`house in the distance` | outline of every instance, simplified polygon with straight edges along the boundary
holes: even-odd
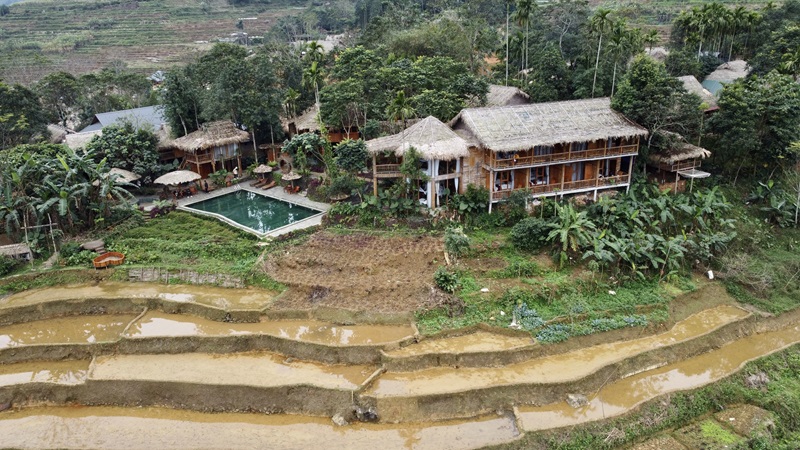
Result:
[[[711,152],[701,147],[690,144],[679,134],[666,131],[655,132],[654,140],[658,148],[649,155],[647,162],[649,169],[649,177],[656,180],[660,185],[667,187],[675,192],[681,192],[685,190],[686,180],[692,181],[696,179],[709,177],[710,173],[700,170],[702,160],[710,156]]]
[[[464,183],[486,187],[490,192],[491,203],[501,201],[515,191],[525,190],[534,196],[560,196],[578,193],[592,193],[596,198],[598,191],[629,186],[634,159],[638,153],[640,138],[647,135],[646,130],[610,108],[610,98],[567,101],[512,106],[463,109],[449,124],[469,145],[469,156],[463,165],[462,176]]]

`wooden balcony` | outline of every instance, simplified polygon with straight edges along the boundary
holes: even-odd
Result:
[[[398,178],[402,176],[400,169],[400,164],[377,164],[374,166],[376,178]]]
[[[517,158],[497,159],[497,153],[491,152],[486,168],[490,170],[497,170],[523,168],[540,166],[567,162],[610,158],[634,155],[638,154],[638,145],[634,144],[600,149],[590,149],[579,151],[573,151],[553,153],[542,155],[523,155],[517,154]]]
[[[563,186],[559,183],[548,184],[544,185],[536,185],[523,189],[510,189],[498,191],[492,193],[492,201],[498,201],[508,197],[512,192],[516,191],[525,190],[532,196],[542,196],[564,194],[568,194],[577,191],[588,190],[600,188],[610,188],[621,185],[626,185],[629,181],[629,174],[594,179],[573,181],[565,181]]]
[[[189,153],[187,152],[184,157],[185,161],[192,164],[197,164],[212,163],[214,154],[210,153],[202,154]]]

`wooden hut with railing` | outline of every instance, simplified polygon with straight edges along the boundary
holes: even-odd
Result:
[[[640,138],[647,135],[647,130],[610,108],[610,98],[566,101],[487,108],[468,108],[461,111],[449,124],[469,145],[469,153],[462,170],[463,182],[486,187],[490,192],[491,203],[500,201],[516,190],[525,190],[534,196],[560,196],[578,193],[593,193],[595,198],[599,190],[629,187],[634,160],[638,153]]]
[[[653,140],[657,147],[648,157],[647,163],[649,170],[649,177],[656,180],[659,184],[676,192],[681,192],[685,190],[686,180],[691,180],[709,177],[710,173],[700,170],[702,160],[710,156],[711,152],[704,148],[690,144],[679,134],[666,131],[655,132]]]
[[[203,124],[200,129],[174,140],[171,144],[176,150],[176,157],[183,157],[181,168],[194,171],[205,178],[211,173],[221,169],[232,171],[234,167],[238,168],[239,173],[242,173],[241,160],[241,144],[251,141],[249,133],[236,127],[232,121],[217,121]]]
[[[366,141],[367,150],[373,157],[373,185],[376,196],[379,179],[401,178],[400,166],[407,151],[413,146],[421,157],[420,164],[421,169],[427,176],[428,180],[421,183],[418,190],[420,203],[432,208],[441,205],[441,199],[448,193],[463,192],[462,171],[464,158],[469,156],[468,144],[449,127],[433,116],[429,116],[399,133]]]

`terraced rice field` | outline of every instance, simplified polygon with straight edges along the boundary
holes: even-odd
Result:
[[[9,15],[0,18],[0,78],[7,82],[27,84],[53,71],[62,70],[77,74],[88,72],[122,62],[130,68],[147,74],[189,61],[219,38],[225,38],[238,31],[235,26],[239,17],[258,17],[258,20],[246,21],[246,30],[251,36],[262,35],[282,16],[295,13],[305,5],[305,1],[279,1],[265,5],[236,8],[230,6],[226,0],[210,0],[206,2],[183,0],[69,0],[63,1],[33,0],[14,4]]]

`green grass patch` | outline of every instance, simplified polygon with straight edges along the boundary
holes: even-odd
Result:
[[[189,269],[199,272],[219,272],[240,275],[250,274],[261,250],[257,245],[258,239],[252,235],[228,226],[220,221],[177,211],[150,221],[145,224],[128,229],[118,229],[106,237],[106,248],[126,254],[126,263],[131,265]]]

